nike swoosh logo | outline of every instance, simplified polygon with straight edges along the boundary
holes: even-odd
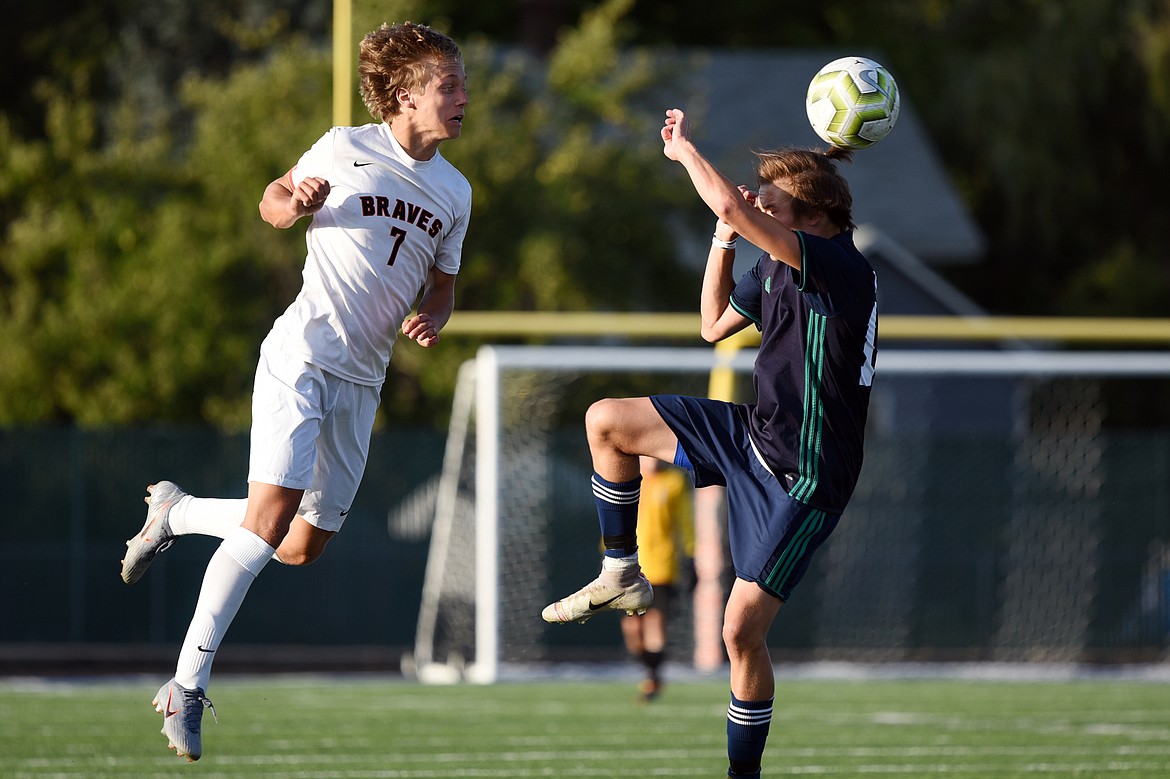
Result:
[[[197,645],[197,651],[205,653],[213,653],[217,650],[213,649],[209,649],[205,648],[201,645]]]
[[[340,511],[339,515],[343,517],[347,515],[349,513],[349,509],[345,509],[347,510]]]
[[[169,718],[181,712],[179,708],[172,709],[173,692],[168,688],[168,696],[166,704],[164,708],[164,718]]]
[[[374,164],[376,163],[371,162],[366,162],[360,163],[354,160],[353,165],[355,167],[362,167]]]
[[[619,594],[601,603],[595,604],[590,599],[589,607],[589,611],[596,611],[601,609],[607,606],[616,600],[621,595]]]

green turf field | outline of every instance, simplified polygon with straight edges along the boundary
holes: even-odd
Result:
[[[0,777],[335,777],[339,779],[370,777],[722,777],[725,769],[726,681],[679,681],[668,685],[660,699],[648,705],[635,702],[634,680],[580,680],[501,683],[494,686],[427,687],[386,677],[224,677],[217,679],[210,695],[218,710],[219,724],[205,716],[203,759],[194,765],[173,757],[159,732],[161,718],[148,704],[159,682],[139,679],[82,683],[0,679]],[[1170,777],[1170,683],[1100,679],[1019,682],[924,679],[825,680],[781,679],[763,775],[1009,778],[1014,777]]]

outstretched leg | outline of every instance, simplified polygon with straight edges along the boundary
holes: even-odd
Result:
[[[166,550],[173,544],[178,533],[172,528],[171,518],[177,505],[190,496],[177,485],[168,481],[162,481],[148,487],[146,500],[148,507],[146,520],[141,530],[126,542],[127,550],[122,561],[121,577],[126,584],[133,584],[139,580],[158,554]]]
[[[147,495],[144,499],[148,506],[146,522],[139,533],[126,542],[127,550],[122,561],[122,580],[128,584],[134,584],[142,577],[156,556],[170,548],[178,537],[190,534],[206,535],[226,539],[231,532],[242,525],[247,516],[248,500],[197,497],[189,494],[171,481],[162,481],[147,487]],[[294,519],[287,534],[273,556],[279,562],[289,565],[305,565],[319,558],[329,540],[335,533],[318,529],[298,515]]]
[[[167,735],[170,747],[190,760],[198,760],[201,754],[201,718],[204,704],[209,707],[205,692],[209,683],[212,664],[221,642],[253,582],[287,534],[300,502],[302,491],[253,482],[249,486],[248,509],[243,524],[230,532],[208,563],[197,604],[180,653],[174,678],[164,686],[155,702],[156,708],[164,714],[163,733]],[[159,699],[163,696],[184,702],[172,710],[169,704],[159,709]]]
[[[604,550],[601,575],[576,593],[545,607],[541,616],[550,623],[585,622],[604,609],[643,614],[652,601],[653,590],[640,571],[637,558],[636,527],[641,478],[638,457],[643,454],[671,461],[678,442],[649,399],[650,398],[606,399],[593,403],[586,415],[586,430],[594,467],[591,483],[598,515]]]

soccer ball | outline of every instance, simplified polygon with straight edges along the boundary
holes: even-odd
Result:
[[[853,150],[865,148],[879,141],[889,133],[897,120],[900,106],[898,89],[894,79],[884,67],[870,59],[859,57],[844,57],[828,63],[810,81],[806,99],[806,113],[813,129],[825,142],[846,149]]]

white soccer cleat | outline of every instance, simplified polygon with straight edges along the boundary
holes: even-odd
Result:
[[[623,611],[631,615],[644,613],[653,601],[653,589],[644,575],[638,572],[635,582],[625,586],[616,586],[596,579],[580,590],[547,606],[542,612],[542,619],[553,624],[563,624],[571,622],[585,623],[595,615],[606,610]]]
[[[201,758],[201,721],[204,708],[210,708],[215,719],[215,710],[211,702],[206,697],[202,689],[188,690],[172,679],[160,688],[152,703],[156,711],[165,715],[161,732],[168,737],[168,747],[176,752],[176,756],[185,757],[191,763]]]
[[[172,545],[176,537],[171,530],[169,522],[169,514],[172,507],[187,493],[170,481],[162,481],[148,487],[149,497],[145,499],[148,504],[147,520],[140,532],[126,542],[127,551],[122,563],[122,578],[126,584],[133,584],[144,574],[156,555],[164,551]]]

